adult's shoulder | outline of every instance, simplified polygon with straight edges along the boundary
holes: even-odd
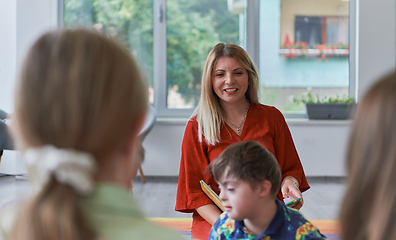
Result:
[[[186,131],[198,131],[198,127],[197,116],[193,116],[189,118],[186,124],[185,132]]]
[[[199,134],[198,124],[197,120],[197,116],[193,116],[187,121],[184,133],[183,142],[183,144],[187,143],[185,141],[189,142],[190,144],[194,144],[197,142],[202,142],[198,139],[200,139]],[[201,138],[204,138],[202,135]]]
[[[280,121],[284,121],[284,117],[280,110],[273,106],[266,105],[258,103],[259,104],[253,104],[249,107],[251,108],[254,115],[257,115],[257,117],[269,119],[272,119]]]
[[[197,119],[197,115],[190,117],[188,121],[187,120],[187,124],[198,124]]]

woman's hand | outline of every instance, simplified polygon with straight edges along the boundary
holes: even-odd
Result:
[[[303,206],[303,200],[301,191],[299,189],[297,184],[298,184],[297,180],[295,180],[295,178],[290,177],[286,177],[283,181],[281,187],[281,191],[284,199],[289,197],[292,200],[296,199],[301,198],[301,201],[291,207],[298,210]]]

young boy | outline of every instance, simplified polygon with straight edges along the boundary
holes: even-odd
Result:
[[[284,203],[275,198],[281,183],[281,174],[279,166],[275,158],[270,152],[255,141],[247,141],[233,144],[226,148],[208,167],[214,178],[219,185],[221,191],[219,196],[223,203],[225,210],[213,226],[209,235],[209,239],[255,239],[259,240],[264,239],[286,240],[291,239],[326,239],[317,229],[296,210],[286,207]]]

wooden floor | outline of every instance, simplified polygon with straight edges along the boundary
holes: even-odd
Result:
[[[174,211],[177,183],[177,177],[146,177],[147,182],[143,184],[138,176],[134,181],[133,194],[140,204],[148,217],[181,218],[190,218],[192,214],[180,213]],[[342,200],[345,186],[341,178],[335,178],[321,177],[319,178],[307,178],[311,188],[303,194],[304,200],[304,205],[301,211],[306,218],[311,219],[337,219],[340,203]],[[0,177],[0,207],[20,197],[30,193],[30,185],[28,180],[24,177],[6,176]]]
[[[15,201],[13,200],[24,198],[30,195],[31,191],[30,184],[26,177],[22,177],[8,176],[1,175],[0,178],[0,208],[9,203]]]

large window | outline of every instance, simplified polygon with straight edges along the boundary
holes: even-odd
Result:
[[[227,0],[115,0],[63,0],[64,23],[65,27],[75,27],[79,26],[92,27],[100,31],[113,36],[130,48],[133,55],[139,60],[140,64],[148,79],[149,102],[156,104],[161,116],[187,116],[197,104],[200,96],[201,76],[206,57],[212,47],[219,42],[235,43],[244,46],[244,15],[245,5],[237,4],[227,4]],[[161,34],[166,28],[166,34]],[[189,109],[183,112],[179,109]],[[165,47],[161,47],[165,41]],[[157,65],[153,59],[157,59]],[[153,69],[154,65],[158,69]],[[154,100],[155,96],[159,99]]]
[[[85,26],[92,27],[115,37],[129,48],[131,52],[139,61],[141,67],[147,77],[149,100],[157,109],[160,117],[189,117],[197,104],[200,96],[202,70],[207,56],[211,48],[219,42],[233,43],[245,47],[259,68],[260,78],[260,101],[265,104],[274,105],[287,114],[304,113],[304,107],[293,103],[293,98],[309,93],[322,97],[348,94],[349,84],[349,2],[345,0],[327,0],[318,4],[316,0],[61,0],[64,24],[66,27]]]
[[[350,78],[349,77],[349,2],[344,0],[328,0],[319,2],[315,0],[260,0],[260,54],[259,63],[261,87],[260,98],[261,102],[278,107],[284,113],[305,113],[304,105],[294,103],[292,99],[301,97],[310,93],[316,98],[320,99],[339,96],[348,95]]]
[[[92,27],[99,31],[110,35],[116,38],[131,50],[131,52],[139,62],[142,71],[146,76],[148,88],[149,100],[150,104],[154,102],[153,83],[153,0],[62,0],[63,4],[59,4],[63,7],[63,18],[65,27],[71,28],[80,26],[87,27]]]

